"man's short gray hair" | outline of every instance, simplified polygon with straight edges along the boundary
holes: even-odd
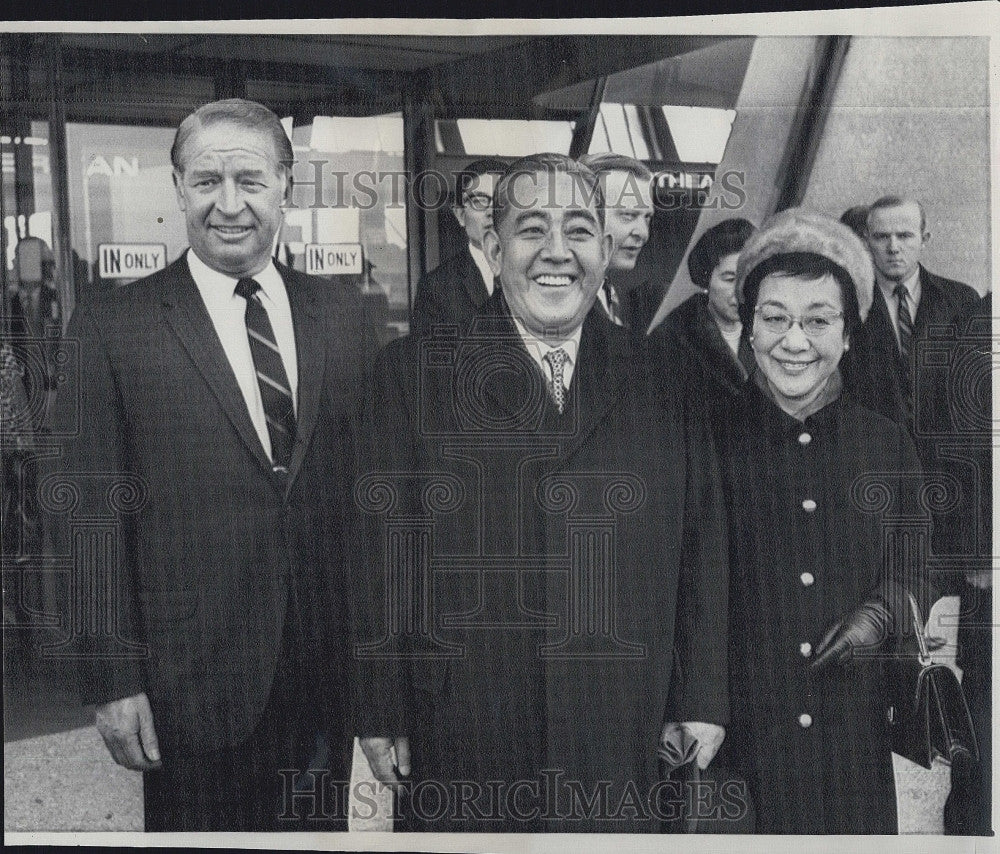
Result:
[[[245,99],[233,98],[207,103],[199,107],[185,118],[177,129],[170,154],[172,164],[177,171],[183,173],[184,167],[182,156],[184,146],[192,134],[200,128],[221,123],[228,123],[267,134],[271,136],[278,161],[290,172],[294,158],[292,145],[277,115],[264,105]]]

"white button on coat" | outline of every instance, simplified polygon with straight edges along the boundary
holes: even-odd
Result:
[[[800,578],[802,585],[807,587],[812,585],[815,581],[815,578],[813,574],[809,572],[805,572],[801,574]]]
[[[814,512],[817,508],[817,504],[815,500],[809,499],[805,499],[802,503],[802,507],[806,513],[810,513]]]
[[[798,721],[802,728],[807,728],[811,726],[813,721],[812,717],[807,713],[799,714]]]
[[[803,642],[800,644],[799,651],[803,657],[808,657],[811,655],[812,649],[811,643],[807,642]]]
[[[798,436],[798,442],[804,446],[809,444],[812,440],[811,436],[808,432],[804,432]]]

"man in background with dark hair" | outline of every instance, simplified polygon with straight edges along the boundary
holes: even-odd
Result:
[[[459,253],[422,277],[417,287],[412,310],[411,333],[425,333],[435,324],[464,324],[486,303],[494,290],[494,277],[484,256],[482,246],[483,236],[492,224],[493,190],[498,177],[506,169],[506,163],[495,158],[486,158],[469,163],[457,176],[456,197],[452,212],[468,238],[468,243]]]
[[[261,104],[233,99],[204,105],[181,122],[171,154],[178,202],[185,218],[190,249],[164,270],[125,287],[89,293],[77,306],[66,337],[79,343],[79,362],[67,366],[68,382],[59,399],[63,432],[70,434],[60,485],[76,498],[69,521],[112,518],[116,539],[74,559],[89,579],[73,606],[110,621],[108,631],[85,631],[80,641],[82,702],[96,704],[96,725],[117,764],[144,773],[145,829],[152,831],[249,831],[341,828],[337,821],[307,821],[290,797],[294,774],[320,763],[345,780],[346,653],[343,563],[352,476],[351,403],[370,355],[359,297],[275,263],[271,255],[291,190],[292,147],[277,116]]]

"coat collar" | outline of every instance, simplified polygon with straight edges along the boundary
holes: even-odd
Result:
[[[463,267],[461,275],[461,280],[472,303],[478,309],[483,307],[491,297],[487,289],[479,269],[472,256],[468,243],[462,250],[460,256]],[[494,293],[500,288],[496,287]]]
[[[565,459],[581,446],[624,394],[630,375],[636,366],[628,331],[614,325],[598,307],[592,307],[584,321],[577,361],[566,410],[558,420],[546,423],[559,425],[552,434],[559,437],[560,459]],[[525,348],[499,287],[469,328],[469,339],[483,338],[484,346],[497,349],[497,357],[518,361],[519,370],[495,371],[481,389],[502,412],[507,422],[528,426],[524,416],[526,401],[534,401],[543,408],[550,406],[545,378]],[[499,355],[506,348],[507,356]]]

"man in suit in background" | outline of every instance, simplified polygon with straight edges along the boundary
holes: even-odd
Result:
[[[457,254],[421,278],[417,288],[412,311],[411,332],[426,333],[435,324],[464,324],[483,306],[494,290],[494,278],[482,250],[482,239],[492,220],[492,195],[497,178],[507,168],[504,162],[493,157],[470,162],[457,176],[456,197],[453,213],[468,238],[468,244]]]
[[[933,274],[922,265],[921,260],[930,236],[923,207],[918,201],[897,196],[886,196],[874,202],[868,209],[866,235],[876,270],[876,298],[859,340],[852,343],[857,367],[874,374],[887,369],[890,382],[882,383],[886,396],[898,390],[903,417],[914,432],[916,438],[941,432],[935,418],[947,414],[947,400],[929,405],[934,392],[930,384],[932,377],[915,358],[921,342],[927,340],[934,327],[950,326],[957,330],[959,321],[969,313],[979,297],[974,289],[965,284]]]
[[[605,281],[597,296],[598,303],[613,322],[629,329],[639,336],[644,336],[663,295],[654,293],[648,282],[628,282],[624,276],[635,268],[640,254],[649,238],[654,209],[652,197],[652,173],[640,160],[610,152],[584,156],[581,161],[599,176],[605,201],[605,230],[613,239],[613,249]]]
[[[383,350],[374,375],[372,447],[359,494],[376,519],[351,582],[356,583],[356,730],[377,779],[394,785],[412,771],[411,797],[400,810],[413,829],[447,831],[655,831],[666,809],[655,803],[658,746],[665,715],[699,741],[698,764],[704,769],[721,744],[728,707],[726,668],[727,572],[726,532],[714,452],[703,411],[640,356],[630,335],[593,306],[611,253],[597,178],[589,169],[562,155],[541,153],[515,162],[499,181],[484,251],[501,286],[478,315],[455,334],[402,339]],[[687,677],[666,709],[674,656]],[[623,804],[632,792],[642,803],[636,811]]]
[[[306,822],[288,798],[293,772],[311,767],[326,741],[333,778],[344,780],[345,614],[341,599],[343,546],[352,476],[351,405],[369,340],[357,296],[274,263],[271,254],[291,189],[292,146],[277,117],[261,104],[233,99],[203,105],[180,123],[171,153],[177,198],[185,217],[190,249],[166,269],[123,288],[89,294],[76,308],[67,337],[79,341],[79,363],[69,368],[70,385],[61,396],[62,424],[79,423],[63,474],[79,495],[74,518],[118,508],[116,550],[99,552],[90,568],[96,580],[83,607],[112,616],[114,632],[84,636],[82,701],[96,704],[96,724],[116,763],[143,772],[146,830],[269,830],[340,827],[340,821]],[[122,508],[121,485],[132,498]]]

